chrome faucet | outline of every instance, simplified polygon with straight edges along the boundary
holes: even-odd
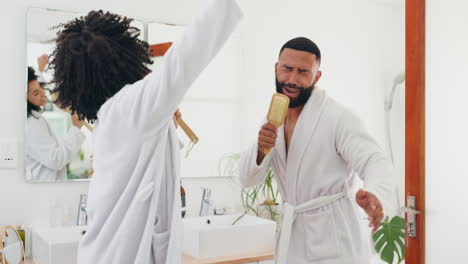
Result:
[[[203,189],[203,193],[201,203],[200,209],[199,216],[208,216],[210,208],[211,204],[212,206],[212,201],[210,200],[211,194],[211,189],[207,188],[201,188]]]
[[[87,225],[87,195],[85,194],[81,194],[80,197],[79,208],[78,206],[77,224],[78,226],[82,226]]]

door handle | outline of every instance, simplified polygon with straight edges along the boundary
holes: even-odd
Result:
[[[415,196],[409,196],[408,194],[407,199],[407,207],[403,207],[401,208],[402,212],[407,214],[406,233],[408,238],[409,237],[416,237],[416,215],[421,213],[420,211],[415,209],[415,200],[416,200]]]

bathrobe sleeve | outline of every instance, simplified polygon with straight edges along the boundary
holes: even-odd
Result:
[[[176,41],[166,53],[160,66],[142,80],[132,85],[126,85],[116,102],[124,115],[129,117],[132,127],[150,133],[159,130],[169,122],[188,89],[204,69],[216,55],[233,31],[243,16],[240,8],[235,0],[210,0],[205,9],[199,13],[185,30],[180,38]]]
[[[38,75],[37,80],[39,83],[45,83],[47,82],[45,76],[44,77],[44,72],[42,72],[38,71]]]
[[[73,126],[69,129],[68,133],[63,137],[57,140],[55,138],[50,132],[45,120],[43,119],[35,119],[33,120],[28,120],[27,133],[27,155],[42,164],[46,167],[53,170],[59,170],[64,168],[69,162],[72,156],[78,153],[85,139],[85,136],[77,127]],[[35,117],[28,117],[31,119]]]
[[[252,187],[258,185],[263,182],[266,177],[268,171],[271,167],[271,159],[273,154],[273,150],[267,155],[264,158],[261,164],[257,165],[257,161],[258,145],[259,144],[255,143],[247,150],[241,154],[240,165],[240,172],[239,179],[242,187],[247,188]]]
[[[384,207],[384,213],[388,213],[395,205],[395,184],[393,176],[394,168],[387,156],[377,143],[366,130],[361,120],[350,111],[344,111],[337,125],[336,136],[336,149],[342,157],[358,174],[364,183],[364,189],[369,192],[375,194]]]

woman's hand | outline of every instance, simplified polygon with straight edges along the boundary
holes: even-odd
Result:
[[[173,119],[176,127],[177,129],[179,125],[178,124],[177,120],[181,118],[182,116],[181,111],[180,113],[179,107],[174,114]]]

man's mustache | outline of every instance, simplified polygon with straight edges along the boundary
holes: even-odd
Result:
[[[306,88],[305,87],[297,86],[293,84],[281,83],[281,88],[285,88],[284,87],[295,89],[300,90],[300,92],[304,92]]]

